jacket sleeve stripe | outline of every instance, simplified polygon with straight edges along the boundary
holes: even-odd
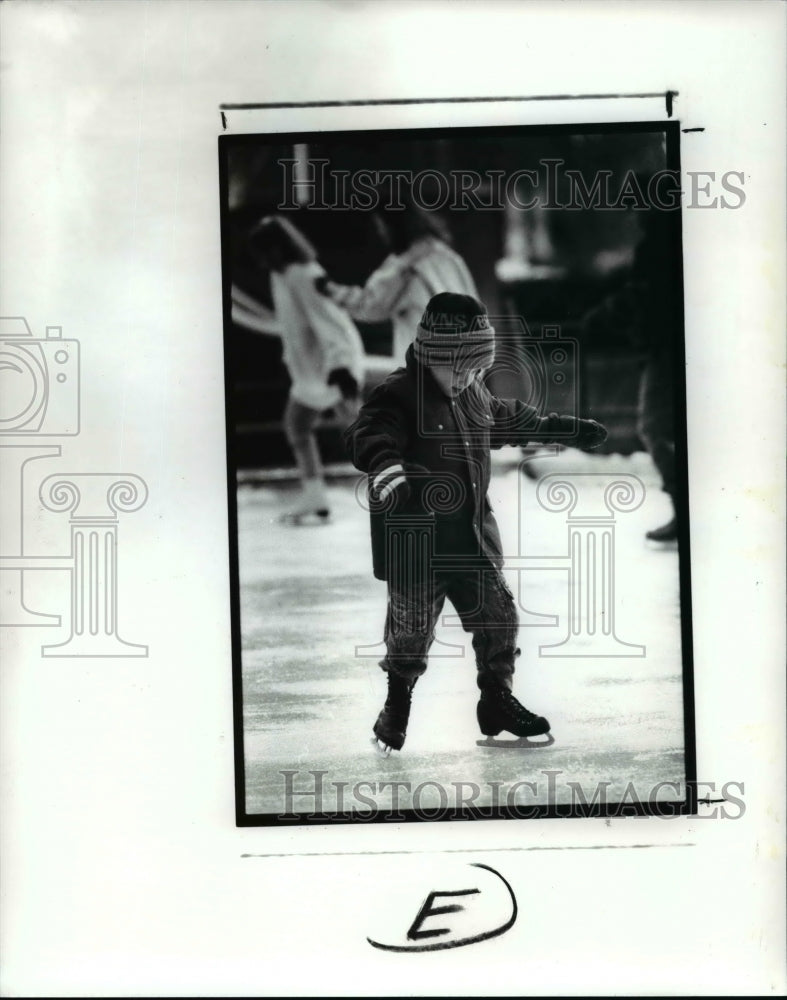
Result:
[[[401,473],[404,471],[401,464],[394,464],[386,468],[378,474],[376,476],[373,481],[373,487],[375,490],[379,489],[384,481],[391,476],[397,473]]]
[[[387,484],[381,489],[379,491],[379,499],[383,500],[398,487],[401,483],[405,482],[406,478],[404,475],[399,475],[391,482]]]

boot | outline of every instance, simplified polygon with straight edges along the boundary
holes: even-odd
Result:
[[[522,705],[507,687],[495,680],[491,680],[482,688],[477,708],[477,718],[482,734],[486,736],[497,736],[502,730],[519,737],[527,737],[547,734],[550,729],[550,724],[546,719],[531,712]]]
[[[411,705],[412,690],[417,679],[409,679],[387,670],[388,692],[385,703],[372,729],[379,748],[386,757],[392,749],[401,750],[405,740]]]
[[[671,488],[665,488],[664,492],[666,493],[670,500],[673,513],[671,519],[665,524],[657,528],[646,532],[646,538],[651,541],[660,542],[669,542],[677,540],[678,535],[676,510],[673,492]]]
[[[674,516],[668,523],[658,528],[646,532],[646,539],[658,542],[668,542],[677,540],[678,535],[677,528],[677,522]]]

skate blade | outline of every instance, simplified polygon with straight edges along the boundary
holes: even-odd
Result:
[[[304,512],[300,513],[294,512],[286,512],[280,515],[277,519],[278,523],[285,526],[296,527],[305,527],[325,525],[331,523],[331,518],[330,511],[326,509],[322,509],[317,511]]]
[[[373,735],[370,742],[378,755],[384,758],[388,758],[390,755],[393,748],[383,742]]]
[[[645,547],[650,550],[657,551],[678,551],[678,539],[666,539],[662,540],[645,537]]]
[[[550,746],[555,743],[555,739],[550,732],[539,737],[523,737],[507,739],[501,739],[494,737],[486,737],[485,739],[476,741],[476,746],[480,747],[506,750],[519,749],[542,749]]]

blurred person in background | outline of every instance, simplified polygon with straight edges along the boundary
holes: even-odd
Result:
[[[283,343],[283,360],[292,381],[283,418],[284,429],[297,464],[301,482],[301,494],[292,508],[281,515],[280,522],[290,524],[327,522],[330,512],[323,469],[315,433],[316,425],[326,411],[333,410],[342,425],[348,424],[357,414],[364,367],[364,349],[359,333],[345,311],[317,291],[316,282],[326,276],[313,246],[290,221],[279,216],[266,216],[253,227],[250,236],[251,251],[258,264],[269,272],[274,314]],[[233,307],[249,309],[250,303],[237,299],[233,289]]]
[[[348,311],[351,317],[360,322],[377,322],[391,320],[393,328],[393,361],[400,366],[405,363],[405,354],[413,339],[413,333],[429,300],[438,292],[451,292],[478,297],[475,282],[464,260],[451,246],[447,228],[441,219],[408,200],[403,209],[382,209],[376,218],[385,242],[391,252],[366,281],[363,287],[343,285],[327,280],[318,283],[319,289],[334,302]]]
[[[673,515],[667,523],[646,533],[647,539],[657,542],[673,542],[678,538],[678,524],[674,500],[676,487],[674,406],[675,352],[677,328],[673,282],[671,275],[674,225],[670,212],[652,207],[637,212],[641,233],[625,284],[584,316],[583,332],[590,336],[622,332],[643,355],[644,363],[640,379],[637,413],[637,432],[651,457],[662,480],[662,488],[672,499]]]

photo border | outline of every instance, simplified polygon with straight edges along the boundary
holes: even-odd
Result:
[[[682,236],[684,205],[677,210],[671,233],[672,247],[670,278],[676,293],[675,321],[678,328],[673,373],[677,493],[675,501],[678,524],[678,570],[681,644],[685,794],[682,799],[658,804],[634,802],[575,805],[535,805],[527,807],[526,813],[515,807],[466,807],[441,810],[441,815],[427,818],[411,809],[305,814],[249,814],[246,810],[246,765],[245,758],[237,502],[237,455],[234,402],[228,362],[232,332],[231,303],[232,266],[228,217],[228,152],[237,145],[307,142],[315,136],[340,141],[361,135],[366,139],[451,138],[463,132],[479,136],[528,134],[545,135],[596,133],[664,132],[666,143],[666,170],[681,178],[680,119],[672,118],[674,91],[664,91],[668,119],[619,122],[587,122],[551,124],[474,125],[369,129],[305,130],[285,132],[227,132],[218,136],[218,172],[219,180],[226,440],[235,784],[235,821],[237,827],[281,827],[383,823],[429,823],[460,820],[509,820],[520,819],[656,817],[697,816],[698,799],[690,545],[686,357]],[[539,98],[457,98],[390,101],[323,102],[279,105],[221,105],[222,124],[226,130],[225,110],[340,107],[350,106],[525,101]],[[541,99],[545,100],[582,100],[579,96]],[[656,97],[662,95],[649,93],[619,97]],[[605,100],[616,95],[594,95]]]

